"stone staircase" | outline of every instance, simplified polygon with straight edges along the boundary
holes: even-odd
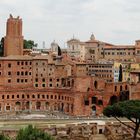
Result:
[[[94,135],[92,140],[107,140],[107,139],[104,134],[98,134]]]

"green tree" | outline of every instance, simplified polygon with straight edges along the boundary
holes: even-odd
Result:
[[[122,65],[120,65],[119,70],[119,77],[118,81],[121,82],[122,82]]]
[[[37,45],[38,44],[34,43],[34,41],[30,40],[24,40],[24,49],[32,49],[33,47],[37,47]]]
[[[10,139],[2,134],[0,134],[0,140],[10,140]]]
[[[111,106],[106,107],[103,112],[104,115],[108,117],[114,117],[121,123],[132,129],[134,131],[133,135],[134,134],[133,138],[135,139],[133,140],[137,140],[136,139],[138,132],[138,131],[140,124],[140,100],[128,100],[130,101],[119,102]],[[133,123],[135,124],[133,125],[129,125],[125,123],[120,120],[120,117],[125,117]]]
[[[16,140],[54,140],[54,138],[46,133],[36,128],[31,125],[29,125],[29,126],[23,129],[21,129],[17,135]]]

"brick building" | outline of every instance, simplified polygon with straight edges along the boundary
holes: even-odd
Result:
[[[14,19],[11,15],[7,22],[7,31],[6,35],[4,39],[4,44],[3,48],[4,52],[4,56],[0,58],[0,113],[14,113],[20,111],[58,111],[63,112],[70,115],[81,116],[87,116],[91,115],[100,114],[105,106],[109,104],[112,104],[120,100],[125,100],[129,99],[129,85],[125,82],[116,83],[112,82],[107,82],[103,79],[99,77],[92,75],[87,75],[87,64],[80,62],[76,62],[57,56],[55,58],[51,55],[24,55],[22,30],[22,20],[18,17]],[[93,37],[90,39],[94,39]]]

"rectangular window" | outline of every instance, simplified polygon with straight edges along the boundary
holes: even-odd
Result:
[[[8,79],[8,83],[11,83],[11,79]]]
[[[18,60],[17,65],[20,65],[20,62]]]
[[[8,75],[11,75],[11,72],[8,72]]]
[[[45,82],[45,78],[44,79],[43,77],[42,82]]]
[[[28,62],[26,60],[25,65],[28,65]]]
[[[8,67],[11,68],[11,63],[8,63]]]
[[[35,84],[35,87],[38,87],[38,84]]]
[[[45,84],[42,84],[42,87],[45,87]]]
[[[19,83],[19,81],[21,80],[17,79],[17,83]]]
[[[18,70],[17,75],[20,75],[20,72]]]

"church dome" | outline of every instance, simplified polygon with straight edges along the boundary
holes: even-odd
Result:
[[[94,34],[91,34],[90,40],[95,40],[95,38]]]

